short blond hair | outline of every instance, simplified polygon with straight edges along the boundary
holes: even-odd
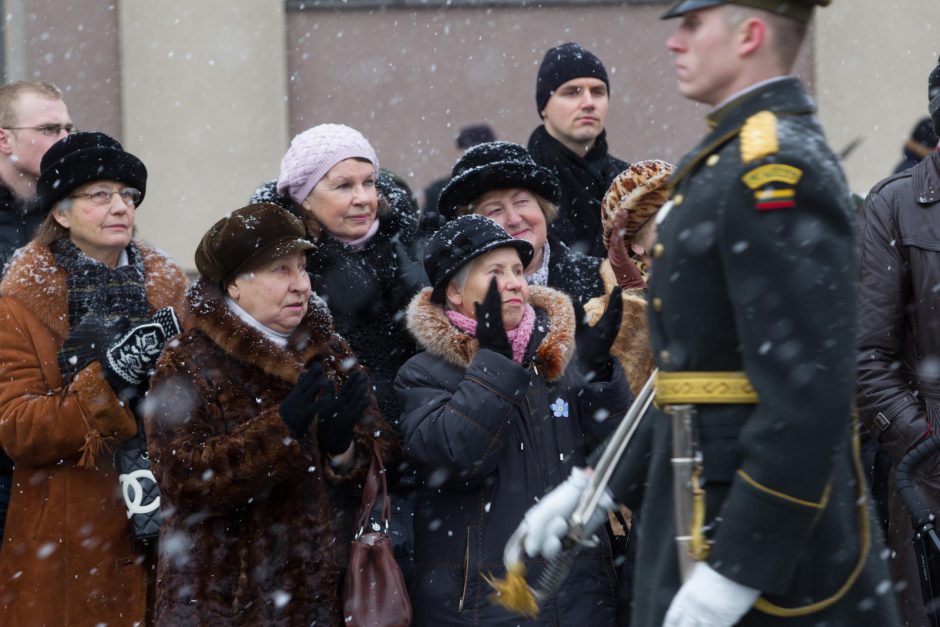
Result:
[[[23,95],[30,93],[52,100],[62,100],[62,91],[51,83],[43,81],[16,81],[0,86],[0,128],[10,128],[19,125],[18,115],[16,104]]]
[[[526,190],[531,192],[543,213],[547,224],[551,224],[559,215],[559,211],[556,205],[532,190]],[[474,213],[474,203],[455,208],[454,218],[464,215],[468,215]]]

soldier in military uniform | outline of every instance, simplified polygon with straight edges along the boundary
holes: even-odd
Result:
[[[663,17],[682,20],[666,45],[674,55],[680,93],[712,107],[709,133],[679,164],[671,179],[671,204],[661,209],[649,290],[651,339],[660,371],[656,384],[656,406],[647,414],[608,487],[616,500],[643,513],[638,551],[632,625],[642,627],[761,625],[893,626],[900,623],[883,556],[883,544],[864,488],[851,409],[855,383],[854,209],[838,160],[827,145],[810,97],[789,73],[815,6],[830,0],[680,0]],[[573,476],[527,512],[525,546],[530,555],[556,553],[575,499],[566,496],[587,484]],[[692,444],[685,453],[673,451],[674,424],[685,424]],[[674,472],[673,457],[694,459],[685,478]],[[676,523],[676,511],[689,510],[687,520]],[[691,558],[680,568],[680,554]]]

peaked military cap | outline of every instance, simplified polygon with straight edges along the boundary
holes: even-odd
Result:
[[[692,11],[728,4],[733,4],[761,9],[788,17],[803,22],[808,22],[816,6],[828,6],[832,0],[789,0],[785,2],[778,0],[677,0],[660,18],[667,19],[677,17]]]

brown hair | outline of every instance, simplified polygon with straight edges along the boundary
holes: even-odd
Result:
[[[63,237],[69,235],[69,230],[57,222],[54,217],[54,213],[58,210],[67,210],[73,202],[71,198],[66,198],[55,204],[38,227],[33,237],[33,241],[41,245],[46,246]]]
[[[792,18],[760,9],[754,9],[737,6],[727,6],[726,22],[729,27],[734,27],[753,17],[758,18],[764,22],[773,34],[773,51],[782,69],[788,72],[792,70],[808,30],[808,24]]]
[[[52,100],[62,100],[62,91],[53,84],[43,81],[16,81],[0,86],[0,128],[9,128],[19,125],[16,104],[22,95],[30,93]]]

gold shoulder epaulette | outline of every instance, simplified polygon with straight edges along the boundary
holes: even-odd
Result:
[[[740,136],[741,157],[744,164],[752,162],[774,154],[779,151],[779,145],[777,131],[777,118],[775,114],[769,111],[762,111],[748,118],[741,129]]]

